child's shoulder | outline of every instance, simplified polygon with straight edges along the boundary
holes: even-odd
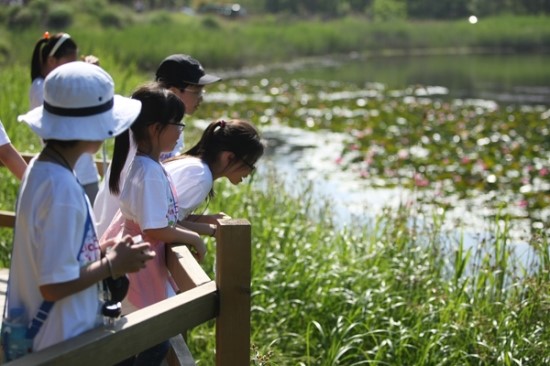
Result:
[[[56,202],[61,201],[66,202],[74,200],[80,201],[83,193],[81,186],[72,172],[65,168],[58,167],[59,165],[48,162],[38,161],[35,159],[31,161],[28,173],[23,184],[25,193],[33,197],[33,201],[41,197],[50,201],[54,196]]]
[[[208,165],[200,159],[195,157],[184,157],[186,158],[177,159],[164,164],[166,171],[172,175],[191,174],[199,174],[209,171]]]
[[[201,159],[193,156],[183,156],[177,159],[171,160],[163,164],[166,170],[177,170],[189,167],[200,167],[202,168],[208,166]]]
[[[134,176],[145,178],[150,178],[154,176],[159,176],[164,175],[164,171],[162,165],[150,158],[142,155],[137,155],[134,159],[130,170],[130,174]]]

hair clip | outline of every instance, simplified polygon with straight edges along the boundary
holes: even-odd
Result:
[[[222,120],[218,121],[220,128],[224,128],[226,124],[225,120]]]
[[[50,35],[48,31],[46,31],[45,33],[44,31],[43,38],[44,39],[49,39],[50,37]]]

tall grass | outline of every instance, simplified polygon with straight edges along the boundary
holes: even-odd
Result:
[[[531,243],[544,259],[522,271],[510,266],[506,228],[501,232],[495,224],[493,240],[479,242],[478,263],[474,266],[475,255],[441,229],[442,214],[434,214],[435,224],[410,219],[421,215],[416,207],[402,207],[396,210],[387,210],[372,221],[337,231],[331,221],[331,210],[318,202],[306,188],[295,196],[288,195],[272,175],[258,177],[268,183],[253,185],[267,187],[261,190],[245,186],[236,188],[224,185],[218,187],[218,197],[209,205],[212,212],[223,210],[237,217],[248,217],[252,224],[253,242],[252,327],[253,354],[256,365],[361,365],[372,364],[395,365],[542,365],[550,362],[546,349],[550,343],[547,314],[550,309],[549,285],[548,240],[533,236]],[[198,327],[189,335],[189,345],[200,365],[213,365],[214,338],[211,324]]]

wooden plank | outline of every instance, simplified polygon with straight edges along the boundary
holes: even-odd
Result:
[[[216,254],[216,281],[219,290],[220,302],[219,312],[216,323],[216,366],[250,365],[250,299],[251,291],[250,287],[251,281],[251,229],[250,224],[247,220],[239,219],[218,220],[218,228],[216,232],[217,249]]]
[[[181,292],[187,291],[210,281],[211,280],[193,256],[187,247],[183,246],[166,246],[166,261],[168,269],[177,286]],[[170,338],[171,348],[166,361],[169,366],[196,366],[193,358],[184,340],[184,335],[180,335]],[[182,332],[186,333],[187,329]]]
[[[110,160],[107,160],[106,163],[105,170],[104,168],[104,164],[102,159],[94,159],[98,172],[101,177],[103,177],[105,171],[110,163]],[[20,153],[24,160],[25,160],[28,164],[32,158],[36,155],[35,153],[23,152],[24,153]],[[0,167],[4,166],[2,162],[0,160]]]
[[[169,352],[167,356],[166,363],[170,366],[197,366],[188,348],[182,335],[180,334],[169,339],[171,347]]]
[[[189,329],[214,318],[217,312],[218,296],[215,282],[212,281],[203,285],[150,306],[131,313],[120,319],[111,330],[100,327],[73,338],[6,364],[10,366],[37,365],[71,365],[86,366],[109,365],[114,364],[180,333],[185,329]]]
[[[171,275],[178,286],[180,291],[183,292],[201,285],[210,281],[211,280],[198,263],[187,247],[182,245],[183,246],[167,246],[166,253],[166,260],[168,269]]]
[[[0,227],[9,227],[13,228],[15,224],[15,216],[14,212],[0,210]]]
[[[9,274],[9,269],[7,268],[4,268],[0,269],[0,308],[4,310],[5,299],[6,297],[7,285]]]

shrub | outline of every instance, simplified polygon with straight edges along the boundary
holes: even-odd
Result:
[[[51,11],[48,17],[47,23],[48,27],[55,28],[59,29],[66,28],[72,24],[73,19],[72,10],[69,6],[59,5],[51,9]]]
[[[215,18],[208,16],[207,18],[206,16],[202,22],[202,25],[207,29],[219,29],[220,27],[219,23]]]
[[[124,22],[123,18],[122,16],[118,14],[118,12],[108,9],[102,12],[99,16],[99,20],[102,26],[107,27],[116,28],[121,29],[119,28],[123,28]]]
[[[10,48],[9,43],[5,40],[6,39],[0,38],[0,64],[3,64],[9,58],[10,52]]]
[[[79,6],[80,10],[85,12],[90,15],[97,17],[99,17],[103,11],[108,5],[106,0],[82,0],[79,2]]]
[[[159,12],[154,12],[150,17],[149,21],[151,24],[160,25],[173,23],[173,20],[170,13],[166,11],[157,11]]]
[[[50,5],[48,1],[49,0],[33,0],[28,3],[28,7],[39,14],[43,14],[44,15],[49,13]]]
[[[35,24],[40,20],[39,13],[32,8],[20,7],[14,7],[8,19],[8,24],[9,28],[21,29],[30,27]]]

